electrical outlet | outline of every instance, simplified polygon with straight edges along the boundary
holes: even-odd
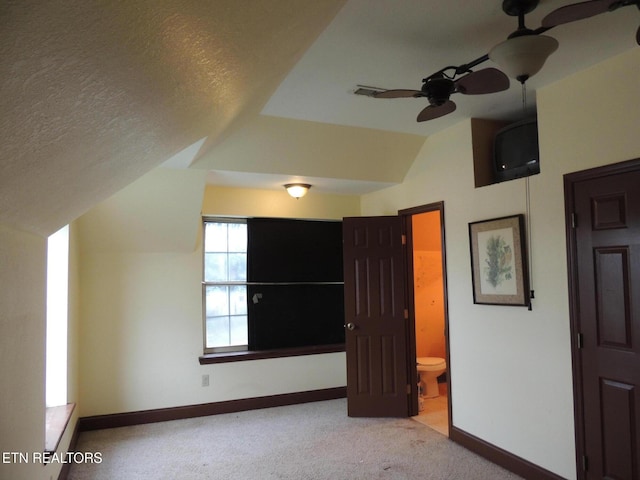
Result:
[[[208,387],[209,385],[209,374],[203,374],[202,377],[202,387]]]

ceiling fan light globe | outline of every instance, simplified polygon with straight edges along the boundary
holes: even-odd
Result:
[[[558,41],[552,37],[541,35],[524,35],[511,38],[495,46],[489,53],[489,58],[495,63],[509,76],[522,82],[539,72],[550,55],[558,49]]]

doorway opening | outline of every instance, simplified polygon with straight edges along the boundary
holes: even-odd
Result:
[[[450,396],[446,283],[444,228],[444,204],[440,202],[399,212],[404,219],[407,235],[407,268],[410,320],[408,341],[410,354],[408,363],[413,370],[409,375],[417,385],[412,412],[414,419],[448,436],[450,423]]]

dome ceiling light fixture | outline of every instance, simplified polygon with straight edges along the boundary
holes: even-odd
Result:
[[[290,183],[283,185],[291,197],[298,199],[306,195],[308,191],[313,185],[302,183]]]
[[[518,17],[518,29],[510,35],[507,40],[497,45],[490,50],[488,57],[494,62],[509,76],[524,84],[529,78],[538,73],[550,55],[558,49],[558,42],[555,38],[539,34],[525,26],[524,18],[526,13],[531,12],[538,4],[538,0],[504,0],[502,5],[504,12],[508,15]]]

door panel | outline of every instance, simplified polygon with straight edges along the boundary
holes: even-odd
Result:
[[[408,417],[409,403],[406,361],[407,355],[406,335],[404,273],[404,254],[402,244],[401,221],[399,217],[360,217],[343,219],[344,254],[345,312],[346,335],[348,412],[350,416],[391,417]]]
[[[615,348],[631,348],[631,324],[629,298],[629,249],[625,247],[594,248],[597,304],[598,311],[596,317],[599,343],[603,346]]]
[[[587,468],[583,478],[595,479],[640,480],[638,456],[640,445],[640,232],[640,170],[575,182],[573,199],[577,224],[575,229],[576,255],[577,328],[583,337],[583,348],[578,350],[579,374],[582,380],[581,392],[584,439],[584,452]]]
[[[620,479],[634,479],[638,477],[634,474],[634,454],[637,458],[637,445],[634,453],[633,449],[634,441],[638,437],[633,416],[634,409],[634,392],[636,386],[606,379],[601,379],[600,391],[602,396],[602,434],[604,450],[602,456],[603,478]]]

